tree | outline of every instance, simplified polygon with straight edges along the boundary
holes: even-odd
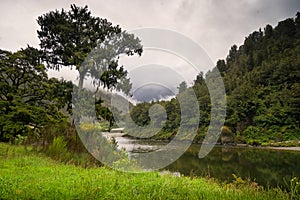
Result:
[[[179,93],[180,93],[184,92],[187,88],[187,85],[185,81],[181,82],[177,88],[178,88]]]
[[[116,81],[120,78],[121,75],[127,75],[127,73],[123,67],[116,67],[120,54],[132,55],[136,54],[141,55],[142,51],[140,40],[133,35],[121,30],[119,26],[113,26],[111,22],[101,18],[92,16],[87,6],[83,7],[78,7],[73,4],[70,11],[65,11],[63,8],[61,11],[55,10],[38,17],[37,21],[40,26],[40,30],[38,32],[38,36],[40,40],[40,46],[43,53],[42,59],[46,62],[48,67],[54,69],[58,70],[63,66],[75,67],[79,74],[79,89],[82,89],[85,76],[89,74],[94,78],[100,81],[99,83],[104,83],[104,87],[110,88],[115,86]],[[94,50],[94,54],[88,57]],[[111,65],[115,67],[111,70]],[[100,77],[99,76],[99,70],[101,70]],[[122,74],[116,76],[116,73]]]
[[[108,131],[110,132],[112,127],[115,123],[114,117],[113,114],[108,108],[101,105],[104,102],[100,99],[95,102],[95,106],[97,117],[99,120],[103,119],[109,122],[109,124]]]
[[[71,81],[67,81],[63,79],[59,80],[55,78],[50,78],[48,81],[49,86],[50,90],[49,89],[48,98],[53,102],[51,103],[55,103],[57,108],[59,109],[63,109],[65,108],[70,114],[72,110],[72,93],[74,85],[73,84]]]
[[[216,66],[220,72],[221,74],[225,72],[227,69],[227,68],[226,64],[224,60],[218,60]]]
[[[202,72],[200,72],[196,77],[195,81],[194,79],[194,84],[205,84],[204,79],[204,73]]]
[[[273,27],[272,26],[268,24],[268,26],[267,24],[264,30],[265,34],[265,35],[267,39],[272,37],[273,35]]]
[[[294,36],[296,32],[296,28],[294,20],[295,19],[289,18],[285,20],[278,23],[277,28],[276,26],[275,30],[278,35],[278,36],[282,36],[293,37]]]
[[[52,121],[58,120],[64,117],[63,114],[58,111],[57,104],[55,96],[50,96],[51,85],[48,81],[48,79],[45,66],[40,63],[38,55],[39,51],[31,47],[13,53],[6,51],[0,50],[0,103],[1,107],[0,114],[0,140],[12,140],[17,135],[24,135],[31,129],[36,129],[41,127]]]
[[[236,59],[238,50],[237,47],[237,45],[233,45],[229,51],[229,54],[226,59],[227,63],[231,61],[234,61]]]

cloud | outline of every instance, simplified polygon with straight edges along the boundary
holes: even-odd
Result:
[[[181,82],[186,80],[183,77],[170,67],[166,66],[152,64],[150,65],[144,65],[134,69],[129,72],[129,75],[133,84],[133,88],[132,89],[133,91],[137,90],[145,85],[148,85],[154,83],[154,84],[163,86],[167,88],[175,94],[176,92],[177,94],[177,87]]]
[[[147,0],[117,0],[113,1],[99,0],[92,0],[87,2],[83,0],[62,1],[58,0],[50,0],[40,1],[32,0],[24,1],[18,0],[14,1],[6,0],[2,0],[0,10],[0,31],[1,39],[0,48],[15,51],[26,46],[27,44],[38,47],[39,43],[36,32],[39,28],[36,21],[37,17],[52,10],[64,8],[69,10],[70,4],[74,3],[81,6],[88,5],[93,15],[105,18],[114,23],[119,25],[126,30],[130,30],[142,27],[149,27],[164,28],[176,31],[192,39],[203,48],[215,64],[218,59],[225,58],[231,46],[234,44],[240,45],[248,34],[268,24],[275,26],[277,22],[288,17],[294,17],[296,12],[300,10],[300,0],[242,0],[238,1],[234,0],[207,0],[203,1],[195,0],[176,0],[172,1],[158,0],[149,1]],[[179,64],[176,66],[185,66]]]
[[[175,93],[172,91],[167,87],[163,85],[155,83],[148,83],[139,88],[133,92],[133,97],[136,101],[143,102],[149,102],[162,99],[167,99],[171,97],[174,97],[177,92]]]
[[[52,10],[64,8],[68,10],[71,4],[75,3],[80,6],[88,5],[93,15],[108,19],[115,24],[119,24],[124,30],[131,30],[139,28],[152,27],[172,30],[180,33],[191,39],[204,49],[215,64],[218,59],[225,58],[230,48],[233,44],[241,45],[247,35],[254,31],[264,27],[267,23],[275,26],[279,21],[289,17],[294,17],[300,6],[300,0],[205,0],[201,1],[197,0],[175,0],[171,1],[163,0],[117,0],[113,1],[99,0],[92,0],[87,2],[84,0],[68,0],[64,1],[56,0],[47,0],[43,1],[29,0],[25,1],[17,0],[13,1],[7,0],[2,0],[0,10],[0,49],[15,51],[30,45],[38,48],[39,42],[36,31],[40,28],[36,21],[37,17]],[[170,91],[167,92],[162,88],[147,86],[145,91],[151,92],[155,88],[159,95],[162,91],[163,96],[169,92],[173,92],[180,81],[184,80],[189,84],[197,74],[187,65],[187,63],[177,58],[153,54],[147,57],[146,51],[142,56],[144,60],[142,65],[149,64],[154,64],[162,66],[169,66],[169,71],[164,68],[160,68],[160,74],[169,78],[169,82],[164,82],[160,76],[156,76],[156,73],[148,69],[137,73],[131,73],[135,89],[147,83],[142,81],[144,76],[150,77],[153,82],[166,85]],[[69,80],[75,80],[76,72],[66,69],[59,72],[49,71],[50,76],[64,77]],[[125,62],[124,66],[134,71],[134,62]],[[209,65],[206,70],[214,67]],[[174,75],[173,71],[181,76]],[[139,63],[135,63],[140,67]]]

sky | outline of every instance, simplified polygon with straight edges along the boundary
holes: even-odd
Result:
[[[38,47],[39,42],[36,31],[40,28],[36,21],[37,17],[52,10],[63,8],[67,10],[70,8],[70,4],[74,3],[79,6],[87,5],[94,16],[98,16],[102,18],[106,18],[114,24],[120,25],[123,29],[128,31],[146,27],[165,29],[171,30],[179,33],[189,38],[202,47],[214,64],[220,59],[224,59],[233,44],[241,45],[247,35],[254,31],[264,27],[268,24],[275,26],[281,20],[295,16],[297,11],[300,11],[300,0],[170,0],[114,0],[110,1],[104,0],[93,0],[89,1],[77,0],[70,1],[52,0],[1,0],[0,15],[0,48],[6,50],[15,51],[28,45]],[[55,76],[61,76],[63,73],[65,78],[74,75],[66,70],[61,72],[50,72]]]

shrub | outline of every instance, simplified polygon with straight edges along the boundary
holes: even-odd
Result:
[[[46,152],[46,154],[53,158],[62,160],[66,160],[67,157],[70,157],[68,156],[69,154],[67,148],[67,143],[62,136],[59,136],[54,138],[52,143],[48,148]]]

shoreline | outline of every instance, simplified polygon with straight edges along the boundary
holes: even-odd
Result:
[[[260,146],[254,146],[246,144],[224,144],[216,143],[215,146],[220,147],[240,148],[260,149],[278,150],[289,151],[299,151],[300,153],[300,146],[287,146],[289,147],[283,146],[267,146],[269,145],[264,146],[258,145]],[[137,138],[124,134],[120,137],[122,137],[139,140],[142,141],[159,142],[165,142],[167,143],[171,141],[167,139],[164,140],[150,139],[145,139]],[[194,142],[191,144],[202,145],[206,145],[198,142]],[[300,141],[297,142],[300,143]],[[280,143],[275,143],[278,144]],[[206,144],[208,145],[210,144]]]
[[[300,151],[300,147],[299,146],[291,147],[277,147],[267,146],[265,147],[261,147],[264,148],[274,150],[278,150],[293,151]]]
[[[234,145],[230,145],[216,144],[217,147],[221,147],[236,148],[253,149],[260,149],[269,150],[292,151],[299,151],[300,153],[300,146],[295,146],[287,147],[281,146],[283,147],[279,146],[254,146],[243,144],[244,145],[238,144]]]
[[[236,148],[253,149],[260,149],[271,150],[275,150],[292,151],[299,151],[300,153],[300,146],[293,146],[289,147],[279,146],[253,146],[245,144],[238,144],[232,145],[226,144],[228,145],[221,144],[217,144],[214,146],[219,147]],[[197,143],[197,144],[202,145],[201,143]]]

